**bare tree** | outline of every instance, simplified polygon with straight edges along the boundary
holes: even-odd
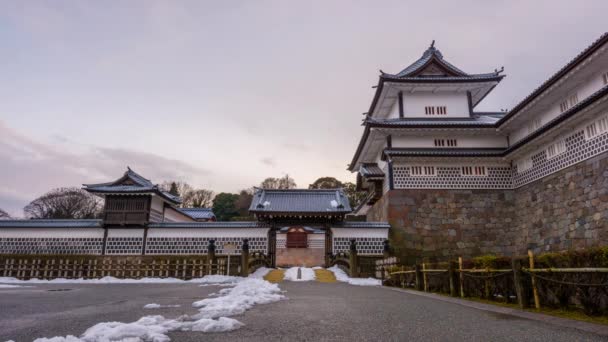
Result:
[[[287,173],[285,176],[280,178],[276,178],[270,177],[265,179],[260,185],[261,188],[270,189],[292,189],[298,187],[293,178],[292,179]]]
[[[101,213],[101,200],[97,197],[79,188],[58,188],[47,193],[29,203],[24,209],[24,213],[27,218],[34,219],[86,219],[99,217]]]
[[[215,195],[213,191],[205,189],[197,189],[195,190],[191,190],[182,195],[182,207],[195,207],[210,208],[213,203],[213,199]]]
[[[5,219],[11,219],[11,216],[5,211],[1,209],[0,210],[0,220]]]
[[[159,185],[161,189],[174,195],[179,196],[183,198],[187,193],[195,189],[189,184],[185,182],[177,181],[166,181]]]

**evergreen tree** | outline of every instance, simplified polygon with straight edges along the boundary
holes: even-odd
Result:
[[[215,214],[218,221],[229,221],[233,218],[239,216],[239,212],[236,205],[239,195],[235,194],[227,193],[220,193],[216,195],[213,201],[213,213]]]

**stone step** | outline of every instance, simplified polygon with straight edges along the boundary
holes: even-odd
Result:
[[[332,283],[337,281],[337,280],[333,272],[330,271],[325,269],[314,269],[316,280],[320,282],[328,283]]]
[[[285,270],[281,269],[274,269],[266,274],[266,276],[264,276],[264,280],[268,281],[272,283],[279,283],[283,281],[284,280],[284,276]]]

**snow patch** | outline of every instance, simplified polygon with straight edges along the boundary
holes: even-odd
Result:
[[[272,268],[262,267],[261,267],[247,277],[249,278],[262,279],[272,270],[274,270]]]
[[[180,305],[163,305],[155,303],[150,303],[152,304],[147,304],[142,308],[147,309],[152,309],[165,308],[169,308],[180,307]]]
[[[245,325],[237,320],[225,317],[243,313],[255,305],[275,302],[285,298],[277,284],[272,284],[261,279],[233,277],[238,279],[234,288],[226,288],[219,291],[219,297],[213,298],[207,298],[193,303],[193,306],[199,309],[199,313],[191,316],[185,315],[175,319],[168,319],[159,315],[145,316],[133,323],[111,322],[99,323],[86,330],[80,337],[69,335],[64,337],[40,338],[33,342],[108,342],[112,341],[135,342],[166,342],[170,341],[168,333],[172,331],[224,332],[238,329]],[[164,307],[159,304],[153,303],[145,306],[152,308]]]
[[[275,302],[285,298],[281,293],[281,291],[277,284],[272,284],[264,280],[252,278],[246,278],[238,283],[234,288],[228,288],[220,290],[217,297],[213,298],[207,298],[193,303],[194,307],[199,308],[199,313],[193,316],[195,319],[210,318],[216,318],[224,316],[231,316],[241,314],[252,307],[257,304],[265,304]]]
[[[79,284],[129,284],[152,283],[189,283],[212,284],[218,284],[233,283],[239,281],[242,277],[215,275],[208,275],[201,278],[197,278],[189,280],[185,280],[174,278],[152,278],[130,279],[121,279],[109,276],[97,279],[83,279],[85,278],[74,279],[58,278],[49,280],[41,279],[36,279],[22,280],[12,277],[0,277],[0,284],[4,283],[7,284],[64,284],[68,283]]]
[[[312,268],[302,267],[293,267],[286,270],[284,276],[284,280],[297,281],[311,281],[316,279],[314,271]],[[298,276],[298,269],[302,270],[301,271],[301,279],[298,279],[297,274]]]
[[[336,200],[332,200],[330,201],[331,207],[336,208],[338,207],[338,204]]]
[[[0,284],[0,288],[12,288],[27,287],[27,286],[16,285]]]
[[[333,272],[337,280],[341,282],[346,282],[352,285],[365,286],[378,286],[382,285],[381,280],[372,278],[351,278],[341,269],[337,265],[327,269],[332,272]]]

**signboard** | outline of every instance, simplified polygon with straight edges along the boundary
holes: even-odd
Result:
[[[224,254],[228,254],[228,255],[232,254],[236,254],[237,249],[237,245],[232,243],[226,243],[224,244],[223,245],[223,250]]]
[[[227,270],[226,275],[230,275],[230,255],[232,254],[236,254],[237,248],[237,247],[235,244],[231,243],[224,243],[223,246],[223,253],[228,255],[227,266]]]

